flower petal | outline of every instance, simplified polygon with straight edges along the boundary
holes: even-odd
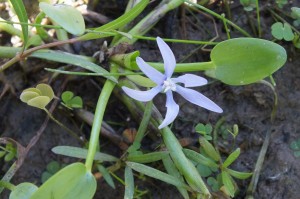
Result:
[[[201,86],[207,84],[207,80],[205,78],[192,74],[187,74],[180,76],[176,78],[173,78],[171,79],[177,83],[183,83],[185,87],[194,87]]]
[[[220,113],[224,112],[223,111],[219,106],[209,99],[200,93],[194,90],[182,87],[182,86],[177,85],[176,90],[180,95],[190,102],[204,108],[214,112]]]
[[[172,75],[176,66],[176,62],[175,57],[172,51],[168,45],[159,37],[157,37],[157,43],[159,47],[161,53],[164,61],[164,64],[165,74],[167,78],[170,78]]]
[[[137,64],[144,74],[147,76],[154,82],[158,85],[162,84],[163,80],[164,82],[165,77],[164,75],[148,64],[142,59],[142,58],[138,57],[136,59]]]
[[[152,100],[156,94],[157,95],[162,89],[162,87],[160,86],[153,87],[152,89],[145,91],[141,91],[128,88],[123,86],[122,88],[125,93],[132,98],[133,98],[139,101],[146,102]]]
[[[174,121],[178,114],[179,110],[179,105],[174,101],[173,96],[171,91],[168,91],[166,94],[167,98],[166,103],[167,110],[165,118],[158,128],[160,129],[165,127]]]

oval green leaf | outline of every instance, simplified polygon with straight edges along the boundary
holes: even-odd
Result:
[[[251,175],[252,177],[252,173],[245,172],[241,172],[233,170],[227,168],[226,171],[232,176],[238,179],[246,179],[250,177]]]
[[[168,156],[169,152],[167,151],[162,151],[160,152],[154,152],[146,154],[138,155],[129,155],[127,159],[128,161],[142,163],[148,163],[158,161]]]
[[[203,148],[207,155],[216,161],[219,161],[221,158],[219,154],[215,149],[211,143],[207,141],[204,137],[200,137],[199,140],[200,144]]]
[[[28,105],[41,109],[44,109],[50,101],[51,101],[49,97],[45,96],[38,96],[32,99],[27,102]]]
[[[87,171],[85,165],[81,163],[74,163],[69,165],[58,172],[44,183],[32,196],[30,199],[54,199],[52,198],[59,199],[72,199],[76,198],[91,199],[94,195],[97,186],[96,181],[94,177],[91,172]]]
[[[221,175],[222,177],[222,181],[226,189],[229,193],[231,197],[234,197],[235,191],[234,183],[232,182],[232,178],[230,176],[226,171],[222,171]]]
[[[212,72],[216,78],[225,83],[231,85],[244,85],[256,82],[265,78],[273,73],[279,69],[283,66],[287,59],[287,55],[285,49],[279,45],[270,41],[260,39],[252,38],[237,38],[224,41],[220,43],[214,47],[211,53],[211,59],[216,68],[212,71],[210,73]]]
[[[39,96],[39,94],[35,92],[29,91],[23,91],[20,96],[21,101],[26,103],[30,100],[34,98]]]
[[[35,185],[34,184],[25,182],[26,183],[22,183],[16,186],[14,190],[10,193],[9,199],[30,199],[34,192],[36,192],[38,189],[39,188]]]
[[[226,168],[236,160],[240,154],[240,148],[237,148],[235,151],[230,154],[224,162],[222,166],[224,168]]]
[[[62,93],[61,97],[63,102],[66,103],[73,98],[74,95],[73,92],[69,91],[66,91]]]
[[[54,93],[52,89],[52,87],[47,84],[38,84],[36,87],[41,93],[42,96],[46,96],[49,97],[50,101],[54,98]]]
[[[75,35],[82,35],[85,31],[85,25],[84,20],[82,15],[78,10],[71,6],[63,4],[58,4],[52,5],[47,3],[41,2],[39,5],[43,12],[56,23],[62,27],[68,32]]]

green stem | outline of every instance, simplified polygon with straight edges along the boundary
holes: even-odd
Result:
[[[184,1],[204,11],[221,20],[223,20],[223,18],[222,16],[216,13],[209,9],[205,8],[205,7],[198,4],[196,4],[188,0],[186,0]],[[224,19],[226,22],[226,23],[230,25],[239,31],[244,35],[248,37],[251,37],[251,35],[247,33],[244,29],[241,28],[237,25],[231,21],[227,19]]]
[[[96,153],[99,140],[101,126],[104,114],[108,101],[113,90],[116,84],[116,83],[113,82],[109,80],[106,80],[98,100],[95,112],[95,114],[92,127],[90,140],[88,150],[88,152],[85,164],[88,171],[91,171],[95,154]],[[116,71],[117,73],[117,65],[111,64],[111,72],[115,73]]]
[[[257,17],[258,31],[258,37],[260,38],[262,34],[261,27],[260,17],[259,2],[260,1],[256,0],[256,9]]]
[[[15,185],[12,184],[6,181],[4,181],[0,180],[0,187],[3,187],[12,191],[15,189]]]
[[[204,62],[192,63],[177,63],[175,68],[175,72],[188,72],[203,71],[212,69],[216,68],[216,67],[212,61],[208,62]],[[164,67],[163,63],[159,63],[149,62],[147,63],[149,64],[158,70],[162,72],[164,71]]]
[[[51,120],[52,120],[65,130],[72,136],[78,140],[78,141],[83,142],[83,140],[78,137],[78,135],[64,125],[53,117],[53,116],[46,108],[42,109],[45,111]]]

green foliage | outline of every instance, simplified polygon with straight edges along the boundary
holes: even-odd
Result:
[[[47,180],[61,169],[65,166],[64,165],[60,165],[57,161],[52,161],[49,163],[48,164],[46,168],[46,171],[43,172],[41,178],[42,183],[45,183]]]
[[[9,199],[31,199],[31,197],[33,194],[33,193],[37,191],[38,187],[35,185],[34,184],[25,182],[26,183],[22,183],[16,186],[15,187],[10,194]]]
[[[21,93],[20,98],[22,102],[26,103],[30,106],[32,106],[41,109],[45,109],[45,108],[48,104],[54,97],[54,93],[52,89],[49,85],[45,84],[39,84],[35,87],[37,88],[30,88],[26,89]]]
[[[290,147],[293,151],[294,156],[296,157],[300,157],[300,138],[299,138],[295,140],[290,143]]]
[[[256,0],[240,0],[240,2],[243,6],[245,11],[249,11],[247,12],[251,11],[256,8]]]
[[[206,72],[206,74],[215,78],[227,84],[232,85],[244,85],[256,82],[270,75],[279,69],[283,66],[287,59],[287,55],[285,49],[279,45],[275,43],[265,40],[253,38],[235,38],[237,39],[232,39],[221,42],[213,48],[211,54],[211,58],[212,62],[215,66],[215,68]]]
[[[286,41],[292,41],[294,38],[294,34],[290,26],[286,23],[282,24],[281,22],[277,22],[273,24],[271,28],[272,28],[272,34],[276,39],[280,40],[284,39]]]
[[[195,130],[198,133],[202,135],[205,139],[209,141],[210,140],[212,140],[212,136],[211,135],[212,131],[212,127],[211,124],[207,124],[205,125],[201,123],[200,123],[196,125]]]
[[[18,17],[20,22],[24,23],[28,23],[28,18],[27,13],[25,7],[23,3],[23,1],[17,0],[10,0],[11,3]],[[21,24],[22,30],[23,35],[24,47],[27,45],[29,35],[28,32],[28,25],[26,24]]]
[[[291,10],[292,10],[291,15],[294,20],[293,23],[294,26],[299,27],[300,25],[300,8],[296,7],[292,7]]]
[[[84,20],[82,15],[78,10],[71,6],[63,4],[58,4],[52,5],[47,3],[41,2],[39,5],[43,12],[57,24],[64,28],[66,31],[72,34],[77,35],[82,35],[85,31],[85,25]]]
[[[4,156],[4,161],[7,162],[11,161],[13,158],[17,157],[17,148],[10,142],[8,142],[5,147],[6,148],[4,148],[0,146],[0,158],[3,158]]]
[[[277,4],[279,8],[284,8],[282,7],[288,3],[288,0],[276,0],[276,4]]]
[[[62,102],[62,104],[68,108],[72,109],[73,108],[82,108],[83,104],[82,99],[80,96],[74,96],[74,93],[70,91],[66,91],[64,92],[63,92],[61,96]]]
[[[98,170],[102,175],[105,180],[109,185],[111,187],[114,189],[115,189],[115,185],[113,180],[109,172],[105,167],[100,164],[97,164],[97,168]]]
[[[38,190],[34,192],[30,199],[54,199],[52,198],[59,199],[72,199],[77,198],[92,199],[93,196],[96,190],[96,181],[92,173],[87,170],[84,164],[80,163],[74,163],[67,166],[58,172],[46,181]]]

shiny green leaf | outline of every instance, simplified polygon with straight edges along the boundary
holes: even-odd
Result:
[[[216,68],[205,73],[227,84],[232,85],[244,85],[256,82],[265,78],[269,76],[282,67],[285,63],[287,59],[287,55],[285,49],[279,45],[270,41],[254,38],[237,38],[224,41],[216,45],[213,49],[211,53],[211,59]]]
[[[34,184],[25,182],[26,183],[22,183],[16,186],[15,187],[10,194],[9,199],[31,199],[31,197],[38,189],[39,188],[35,185]]]
[[[61,26],[67,31],[72,34],[77,35],[82,35],[85,31],[85,25],[83,17],[81,13],[75,8],[71,6],[63,4],[58,4],[52,5],[47,3],[41,2],[40,2],[39,6],[46,15],[52,20],[56,23]]]
[[[25,92],[23,91],[20,96],[21,101],[26,103],[30,100],[36,97],[40,96],[38,93],[30,91]]]
[[[32,196],[30,199],[54,199],[52,198],[59,199],[72,199],[77,198],[88,199],[92,199],[95,193],[97,185],[94,177],[86,168],[84,164],[80,163],[74,163],[69,165],[58,172],[44,183]]]

